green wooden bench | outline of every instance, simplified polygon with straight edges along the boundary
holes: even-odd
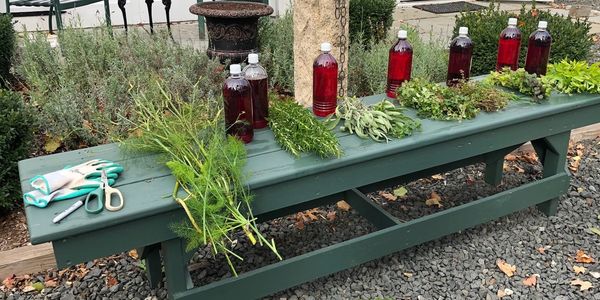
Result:
[[[296,160],[274,143],[270,130],[258,131],[253,142],[247,146],[249,157],[246,171],[251,175],[247,183],[256,196],[253,205],[255,215],[261,220],[268,220],[344,199],[357,211],[377,227],[375,232],[285,260],[231,278],[193,288],[186,266],[191,254],[184,251],[184,242],[173,234],[167,225],[185,217],[182,209],[169,198],[174,182],[169,171],[151,156],[127,157],[113,144],[20,161],[19,167],[23,188],[29,190],[28,181],[32,176],[95,158],[102,158],[119,162],[127,168],[117,185],[124,194],[126,203],[124,210],[91,215],[79,210],[58,225],[51,224],[52,217],[69,206],[72,201],[55,203],[44,209],[27,207],[26,212],[32,244],[52,242],[58,266],[63,267],[141,247],[151,285],[156,285],[162,278],[163,264],[169,293],[173,299],[251,299],[260,297],[459,231],[535,205],[548,216],[556,213],[559,197],[568,190],[570,179],[565,167],[570,130],[600,121],[600,95],[553,95],[549,101],[539,105],[525,102],[513,103],[504,111],[491,114],[482,113],[476,119],[460,122],[422,121],[423,130],[410,137],[385,144],[360,139],[353,135],[339,134],[344,153],[340,159],[324,160],[307,154]],[[376,190],[478,162],[486,163],[485,180],[491,184],[500,184],[505,155],[530,140],[543,163],[543,178],[497,194],[404,223],[398,220],[367,198],[365,194]],[[371,104],[384,96],[374,96],[364,99]]]

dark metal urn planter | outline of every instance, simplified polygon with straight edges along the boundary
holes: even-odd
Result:
[[[263,16],[267,16],[273,13],[273,8],[268,5],[260,3],[229,1],[216,1],[214,2],[205,2],[192,5],[189,10],[193,14],[205,17],[208,34],[209,42],[207,53],[210,58],[217,57],[223,62],[228,59],[233,63],[239,63],[245,60],[248,54],[254,52],[258,52],[258,19]]]

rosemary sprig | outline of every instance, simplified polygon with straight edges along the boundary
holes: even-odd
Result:
[[[304,152],[312,152],[323,158],[340,157],[342,153],[338,139],[324,124],[312,116],[311,112],[294,101],[290,99],[282,100],[274,99],[277,97],[271,96],[271,105],[269,111],[269,125],[274,135],[276,142],[285,150],[297,157]]]

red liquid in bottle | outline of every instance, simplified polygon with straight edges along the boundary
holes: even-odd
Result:
[[[248,60],[249,64],[243,70],[244,77],[248,80],[252,88],[253,116],[253,125],[254,129],[258,129],[267,127],[268,123],[267,119],[268,117],[268,75],[266,71],[258,62],[258,54],[254,53],[248,54]]]
[[[406,31],[401,31],[398,33],[399,39],[397,42],[389,51],[388,71],[387,78],[387,86],[386,93],[389,98],[396,98],[396,91],[404,81],[410,80],[411,76],[412,67],[413,49],[406,39]]]
[[[224,106],[225,122],[227,134],[232,135],[237,137],[245,143],[251,142],[253,138],[253,113],[251,89],[250,83],[246,79],[241,76],[241,69],[239,65],[231,65],[231,76],[225,82],[223,88]]]
[[[256,129],[265,128],[268,124],[267,117],[268,119],[268,80],[266,77],[262,79],[254,79],[248,80],[250,84],[252,89],[253,109],[253,119],[254,117],[253,126]]]
[[[336,60],[329,52],[332,46],[325,42],[321,47],[322,54],[317,57],[313,65],[313,111],[316,116],[325,117],[335,112],[337,104],[338,69],[338,65]]]
[[[546,74],[552,40],[552,37],[546,29],[547,23],[541,20],[537,30],[530,35],[529,39],[528,50],[526,58],[525,69],[530,74],[542,75]]]
[[[457,84],[462,80],[468,80],[470,75],[471,61],[472,60],[473,44],[471,40],[467,35],[469,30],[462,26],[459,30],[459,36],[453,39],[450,45],[449,66],[448,64],[447,85],[449,86],[453,86]]]
[[[500,35],[496,67],[496,71],[501,71],[503,68],[508,67],[512,70],[517,70],[520,50],[521,40],[521,34],[520,30],[516,26],[517,20],[512,17],[509,21],[509,26],[502,31]]]

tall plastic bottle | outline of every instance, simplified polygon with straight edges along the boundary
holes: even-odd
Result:
[[[230,67],[230,77],[225,80],[223,87],[225,122],[227,134],[232,135],[237,137],[245,143],[251,142],[253,138],[253,116],[252,95],[250,83],[242,75],[240,64],[232,64]]]
[[[538,29],[530,35],[529,39],[527,57],[526,55],[525,69],[529,74],[545,75],[546,73],[552,41],[552,37],[547,30],[547,21],[540,21],[538,25]]]
[[[259,59],[258,54],[252,53],[248,55],[248,64],[243,71],[243,75],[250,83],[252,90],[253,118],[253,128],[258,129],[267,127],[268,109],[268,76],[266,71],[259,63]]]
[[[455,86],[461,79],[468,80],[470,76],[471,65],[473,49],[473,43],[468,34],[468,27],[459,27],[459,35],[451,41],[450,48],[449,61],[447,79],[447,86]]]
[[[330,54],[331,48],[331,44],[326,42],[321,44],[320,49],[322,53],[315,59],[313,66],[313,111],[316,116],[323,117],[327,116],[335,112],[337,101],[338,71],[338,64],[334,57]]]
[[[388,69],[387,78],[387,86],[386,93],[388,97],[395,98],[397,88],[400,87],[403,82],[410,80],[411,76],[412,66],[413,50],[411,45],[407,40],[407,31],[401,29],[398,33],[398,41],[393,45],[389,51]]]
[[[497,58],[496,71],[501,71],[503,68],[508,67],[512,70],[517,70],[518,68],[519,55],[520,51],[521,39],[522,38],[521,31],[517,27],[517,18],[509,18],[508,22],[508,26],[502,31],[499,38],[498,53]]]

